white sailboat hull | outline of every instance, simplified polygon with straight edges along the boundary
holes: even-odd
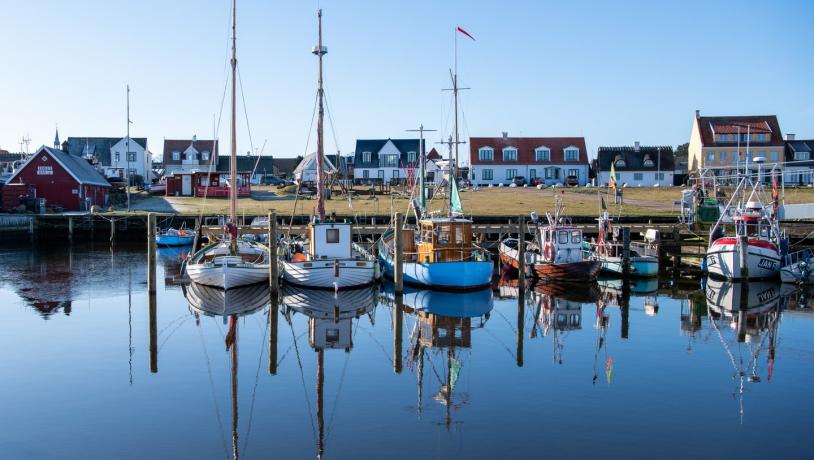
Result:
[[[314,288],[333,289],[345,289],[364,286],[371,284],[375,281],[377,272],[375,261],[352,259],[330,259],[326,260],[319,260],[298,262],[282,261],[283,275],[285,282],[296,285]]]
[[[193,282],[204,285],[226,289],[265,282],[269,280],[269,257],[268,248],[257,243],[241,241],[237,245],[238,253],[243,255],[230,255],[230,246],[228,242],[218,243],[204,248],[197,252],[185,266],[186,273]],[[244,255],[249,260],[244,260]]]

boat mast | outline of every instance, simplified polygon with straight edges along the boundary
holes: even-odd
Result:
[[[323,412],[324,406],[324,350],[320,349],[317,352],[317,361],[318,365],[317,370],[317,382],[316,386],[317,394],[317,419],[318,428],[317,451],[317,458],[321,459],[324,453],[324,416]]]
[[[323,189],[323,155],[324,151],[323,138],[323,119],[324,115],[323,98],[324,93],[323,86],[323,71],[322,67],[323,63],[322,56],[327,53],[327,49],[323,48],[322,41],[322,10],[318,9],[318,46],[313,49],[312,53],[318,56],[318,108],[317,131],[316,173],[317,187],[316,200],[317,198],[317,213],[320,221],[324,221],[325,215]]]
[[[231,386],[232,422],[232,428],[233,456],[234,460],[239,459],[238,428],[238,395],[237,391],[238,377],[237,322],[235,314],[228,317],[228,331],[226,339],[227,350],[230,352],[231,370],[230,380]]]
[[[230,180],[231,184],[230,191],[230,221],[232,225],[237,225],[237,170],[236,135],[236,67],[237,63],[236,50],[236,0],[232,1],[232,36],[231,81],[231,141],[230,164]]]
[[[425,145],[423,135],[424,132],[433,132],[438,130],[430,129],[425,129],[421,123],[419,127],[420,128],[407,130],[409,132],[419,132],[419,151],[420,173],[420,199],[421,213],[417,215],[421,218],[426,210],[426,182],[425,184],[426,173],[425,169],[426,159]]]

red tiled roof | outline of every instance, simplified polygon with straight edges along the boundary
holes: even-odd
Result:
[[[566,163],[564,159],[564,148],[575,145],[579,150],[579,160],[567,162],[573,164],[588,164],[588,154],[584,137],[473,137],[469,139],[470,153],[470,164],[474,165],[483,164],[504,164],[502,157],[502,149],[506,147],[514,147],[518,149],[518,160],[510,164],[529,164],[538,163],[535,159],[535,148],[543,146],[549,148],[551,152],[549,162],[539,162],[545,164]],[[478,150],[483,147],[491,147],[495,150],[494,161],[483,161],[479,160]]]
[[[784,143],[776,115],[767,115],[763,116],[732,116],[700,117],[698,120],[703,146],[720,145],[732,145],[732,142],[726,142],[720,143],[714,140],[714,134],[737,134],[739,129],[741,134],[746,134],[747,130],[753,133],[770,133],[769,140],[765,142],[749,141],[753,145],[783,145]]]

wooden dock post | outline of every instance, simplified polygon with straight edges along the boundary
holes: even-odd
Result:
[[[278,271],[279,267],[277,254],[278,250],[277,245],[277,223],[276,212],[268,212],[268,226],[267,245],[269,249],[269,280],[273,303],[275,303],[279,293],[279,275]]]
[[[403,297],[402,293],[396,293],[395,297],[393,317],[394,341],[393,348],[393,368],[395,373],[400,374],[402,371],[402,349],[403,327]]]
[[[68,217],[68,233],[69,241],[72,242],[73,240],[74,226],[73,217]]]
[[[148,289],[149,293],[154,294],[156,291],[156,243],[155,237],[156,231],[155,225],[156,217],[153,213],[148,213],[147,220],[147,239],[148,277]]]
[[[623,280],[622,291],[619,300],[621,323],[621,328],[620,332],[621,338],[626,339],[629,337],[629,312],[630,290],[629,280]]]
[[[272,302],[269,308],[268,318],[269,326],[269,342],[268,346],[269,358],[268,373],[271,375],[276,375],[277,371],[277,353],[278,331],[278,307],[276,295],[272,294],[271,297]]]
[[[673,271],[676,273],[680,272],[681,260],[681,240],[680,231],[678,227],[673,227],[672,231],[673,247],[674,252],[673,255]]]
[[[525,295],[518,295],[517,316],[517,333],[516,356],[516,363],[517,367],[523,367],[523,361],[524,319]],[[518,281],[518,283],[524,285],[525,283],[525,278],[521,276]]]
[[[398,296],[403,293],[403,261],[404,263],[403,251],[402,214],[398,212],[395,214],[394,237],[395,235],[394,246],[395,253],[394,258],[394,274],[395,294]]]
[[[749,274],[748,259],[748,235],[741,235],[738,241],[740,269],[740,276],[744,282],[748,281]]]
[[[519,297],[524,297],[525,289],[526,266],[525,255],[525,223],[524,218],[522,215],[518,220],[518,279]]]
[[[110,221],[110,242],[113,243],[115,239],[115,231],[116,227],[115,222],[115,218],[111,218]]]
[[[622,241],[622,261],[623,275],[627,278],[630,274],[630,227],[623,227],[620,229]]]
[[[148,213],[147,220],[147,239],[148,279],[147,278],[148,289],[149,356],[150,373],[158,373],[157,344],[157,306],[156,283],[156,253],[155,228],[156,216],[152,213]]]

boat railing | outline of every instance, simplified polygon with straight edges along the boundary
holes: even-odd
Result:
[[[352,249],[357,253],[362,255],[364,259],[369,260],[375,260],[375,257],[366,249],[361,245],[357,243],[353,242],[352,245]]]
[[[796,264],[802,261],[808,262],[812,255],[811,250],[807,249],[802,249],[802,250],[787,254],[784,258],[784,266]]]

